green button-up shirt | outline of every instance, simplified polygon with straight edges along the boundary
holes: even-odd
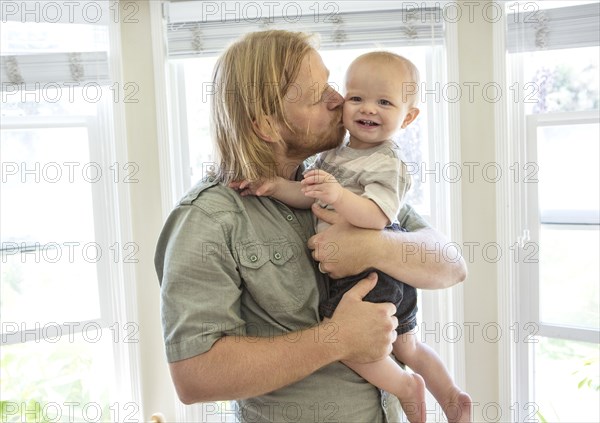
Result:
[[[233,190],[215,182],[202,182],[193,188],[171,213],[162,231],[156,251],[155,264],[161,287],[162,320],[167,359],[170,363],[205,353],[222,336],[275,336],[314,326],[319,323],[318,305],[320,296],[327,296],[327,280],[317,269],[306,243],[314,233],[311,211],[292,209],[280,202],[266,197],[241,196]],[[370,422],[399,421],[399,403],[394,396],[383,393],[341,363],[332,363],[298,382],[278,390],[237,403],[241,422]],[[408,205],[399,214],[399,222],[410,231],[428,225]],[[332,336],[326,332],[314,336]]]

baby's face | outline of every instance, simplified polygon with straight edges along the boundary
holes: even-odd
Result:
[[[391,138],[400,127],[405,128],[416,116],[412,115],[416,109],[409,104],[409,99],[403,97],[403,88],[406,89],[409,82],[407,72],[402,67],[394,63],[368,60],[360,60],[351,65],[346,76],[346,91],[343,115],[343,122],[350,135],[350,146],[354,148],[369,148]]]

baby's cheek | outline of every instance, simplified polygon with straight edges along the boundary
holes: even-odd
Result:
[[[347,101],[343,106],[343,120],[344,126],[348,126],[352,119],[352,116],[351,118],[353,112],[352,107]]]

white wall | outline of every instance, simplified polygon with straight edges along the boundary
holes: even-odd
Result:
[[[475,182],[470,183],[468,177],[462,177],[462,196],[463,244],[478,242],[480,247],[473,246],[473,254],[463,247],[463,254],[468,261],[469,276],[464,285],[464,313],[465,327],[473,328],[472,337],[465,332],[466,376],[467,388],[476,403],[474,421],[494,421],[496,411],[494,405],[499,402],[498,375],[498,345],[485,340],[495,337],[494,326],[490,328],[489,336],[481,331],[488,322],[494,325],[498,322],[497,299],[497,273],[496,265],[484,259],[483,245],[496,241],[496,185],[481,178],[481,170],[485,164],[495,161],[494,104],[484,100],[484,96],[476,94],[472,103],[466,94],[460,101],[461,149],[461,162],[479,162],[479,166],[472,165]],[[460,20],[458,28],[460,85],[465,86],[477,82],[482,86],[493,81],[492,23],[486,22],[481,13],[474,13],[472,23],[466,18]],[[508,410],[503,410],[504,417],[499,421],[509,421]],[[463,176],[467,169],[463,167]]]
[[[152,46],[150,42],[150,15],[148,1],[137,1],[140,10],[134,15],[137,23],[121,22],[123,77],[124,82],[134,82],[139,86],[138,103],[125,103],[127,138],[128,161],[137,163],[139,167],[138,182],[130,185],[133,239],[139,246],[139,261],[135,266],[138,309],[140,349],[140,362],[142,410],[144,421],[149,421],[153,412],[160,411],[173,422],[175,414],[175,396],[165,357],[159,306],[159,287],[153,260],[156,243],[163,223],[160,190],[155,97]]]

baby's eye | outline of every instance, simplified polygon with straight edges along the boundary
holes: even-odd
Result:
[[[393,104],[389,101],[384,99],[383,99],[379,100],[379,102],[380,104],[386,106],[391,105]]]
[[[361,101],[361,97],[357,96],[352,96],[348,98],[348,101],[358,102]]]

